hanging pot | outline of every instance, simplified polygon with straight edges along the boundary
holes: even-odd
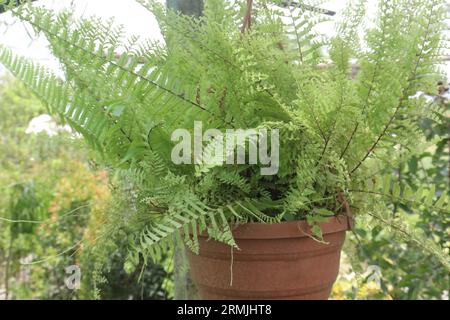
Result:
[[[234,249],[224,244],[211,239],[205,234],[199,236],[200,249],[199,256],[189,251],[188,255],[192,277],[202,299],[244,299],[248,300],[265,299],[328,299],[330,293],[339,271],[340,255],[346,232],[350,227],[350,219],[345,216],[331,217],[328,222],[320,224],[323,235],[323,241],[318,241],[311,236],[310,226],[304,221],[285,222],[273,224],[253,223],[242,224],[233,229],[233,234],[239,249]]]

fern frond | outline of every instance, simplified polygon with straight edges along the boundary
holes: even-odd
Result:
[[[289,20],[289,26],[287,29],[288,33],[295,39],[295,46],[298,53],[298,61],[302,64],[313,64],[317,62],[321,54],[320,49],[326,44],[321,41],[315,29],[319,24],[328,20],[320,12],[308,10],[308,8],[317,8],[325,1],[302,1],[294,5],[291,1],[288,1],[287,19]]]
[[[384,228],[388,228],[393,234],[402,240],[413,243],[414,245],[418,247],[424,252],[431,256],[436,257],[443,267],[450,271],[450,259],[448,253],[446,252],[438,245],[432,240],[427,238],[420,229],[417,229],[412,226],[408,225],[405,221],[398,218],[393,218],[388,216],[384,216],[377,213],[369,213],[370,216],[373,217],[376,222]]]
[[[164,105],[169,110],[175,110],[178,116],[181,110],[191,107],[200,112],[210,112],[203,106],[185,96],[183,91],[177,92],[174,79],[170,79],[163,73],[154,70],[155,66],[154,62],[147,62],[139,67],[139,57],[124,52],[119,59],[115,59],[115,53],[117,49],[117,44],[111,44],[107,47],[104,43],[98,41],[98,37],[88,38],[81,37],[81,32],[77,29],[61,28],[61,22],[55,21],[52,17],[52,12],[41,8],[37,9],[30,7],[24,6],[14,14],[31,24],[37,31],[42,32],[49,38],[51,43],[58,43],[54,48],[58,51],[63,50],[64,54],[72,58],[74,62],[83,67],[82,71],[93,70],[90,66],[96,66],[98,71],[94,74],[90,74],[89,80],[100,83],[98,87],[110,84],[115,84],[110,89],[110,94],[119,90],[125,94],[135,97],[139,94],[146,105]],[[155,115],[161,112],[161,110],[154,110]],[[66,21],[63,17],[60,21]]]
[[[434,201],[436,194],[436,188],[433,184],[428,188],[422,186],[415,192],[408,186],[402,186],[394,179],[390,175],[385,175],[382,180],[377,178],[371,189],[365,190],[352,190],[349,192],[360,193],[365,193],[378,196],[385,200],[389,200],[393,203],[402,203],[414,209],[418,209],[423,208],[445,214],[450,214],[450,199],[448,195],[448,191],[443,191],[438,200]]]

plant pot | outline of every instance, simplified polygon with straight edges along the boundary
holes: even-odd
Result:
[[[189,251],[188,255],[192,278],[198,289],[201,298],[213,300],[242,299],[250,300],[267,299],[318,299],[323,300],[328,298],[339,271],[340,255],[346,232],[350,226],[350,220],[345,216],[331,217],[328,222],[321,224],[324,240],[327,244],[312,239],[310,235],[310,228],[305,221],[285,222],[274,224],[249,223],[238,226],[232,230],[240,250],[234,249],[224,244],[211,239],[205,234],[199,236],[200,249],[199,256]]]

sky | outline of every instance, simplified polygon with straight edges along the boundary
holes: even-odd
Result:
[[[116,22],[125,26],[128,35],[138,35],[142,38],[147,38],[159,40],[162,39],[157,23],[151,13],[144,9],[134,0],[39,0],[37,4],[57,10],[74,7],[75,16],[81,16],[86,17],[94,15],[105,18],[114,17]],[[12,17],[9,13],[0,15],[0,43],[14,50],[14,52],[33,59],[51,68],[57,72],[60,70],[59,64],[52,56],[47,47],[47,43],[44,37],[35,35],[32,28]],[[338,12],[335,17],[339,19],[340,13],[345,5],[346,0],[332,0],[323,4],[321,7]],[[324,25],[320,31],[331,35],[334,31],[332,22]],[[367,11],[369,16],[375,12],[376,2],[372,0],[368,2],[368,7]],[[450,61],[444,68],[450,78]],[[0,75],[5,69],[0,64]],[[162,2],[165,0],[157,0]]]

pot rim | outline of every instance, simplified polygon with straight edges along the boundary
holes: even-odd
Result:
[[[299,220],[297,221],[285,221],[283,222],[270,224],[255,222],[246,223],[234,226],[231,226],[233,235],[235,239],[281,239],[311,237],[311,229],[308,223],[304,220]],[[330,217],[327,222],[319,223],[323,235],[341,232],[344,232],[351,229],[351,220],[347,215],[341,215]],[[208,234],[201,234],[200,237],[208,237]]]

